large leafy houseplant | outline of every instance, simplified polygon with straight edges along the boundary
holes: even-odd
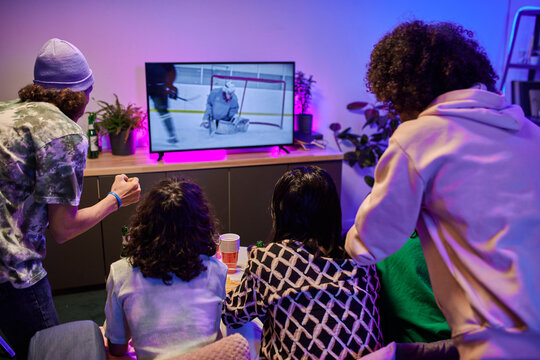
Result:
[[[330,128],[334,133],[334,137],[339,150],[342,151],[340,142],[352,145],[354,149],[344,153],[344,160],[352,167],[357,164],[360,168],[367,168],[374,167],[387,147],[389,138],[400,124],[399,116],[390,113],[385,105],[376,105],[366,102],[354,102],[347,105],[347,109],[356,112],[360,111],[364,114],[366,121],[362,128],[363,132],[359,134],[351,133],[351,127],[341,130],[340,123],[331,123]],[[364,181],[371,187],[374,182],[374,178],[368,175],[364,177]],[[363,130],[370,127],[372,131],[368,133]]]
[[[118,135],[124,131],[124,142],[126,142],[132,130],[144,128],[144,122],[146,118],[146,112],[140,107],[130,103],[126,106],[120,103],[118,96],[114,93],[115,99],[114,103],[109,103],[103,100],[98,100],[97,103],[100,108],[95,112],[97,117],[96,126],[101,135],[105,135],[109,134]]]
[[[146,112],[140,107],[130,103],[126,106],[119,102],[118,96],[114,93],[115,101],[111,103],[101,100],[97,101],[99,108],[95,113],[96,117],[95,127],[100,135],[109,135],[111,142],[111,146],[113,154],[126,155],[134,152],[134,148],[135,138],[133,130],[138,129],[144,129],[144,123],[147,117]],[[127,150],[119,149],[120,143],[122,143],[133,150]]]
[[[316,82],[311,74],[308,78],[303,72],[299,71],[295,74],[294,88],[295,94],[295,104],[296,119],[298,132],[295,137],[308,142],[312,140],[312,125],[313,115],[307,113],[311,103],[312,95],[311,89],[313,84]]]

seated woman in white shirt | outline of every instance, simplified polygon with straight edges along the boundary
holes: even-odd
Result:
[[[213,239],[215,235],[215,222],[202,191],[198,185],[179,178],[167,178],[155,185],[140,203],[130,224],[129,239],[126,249],[126,257],[112,264],[107,283],[106,319],[104,327],[110,353],[117,356],[124,355],[130,337],[138,359],[153,359],[164,355],[173,356],[190,352],[215,341],[218,335],[222,302],[224,298],[227,267],[214,257],[217,247]]]

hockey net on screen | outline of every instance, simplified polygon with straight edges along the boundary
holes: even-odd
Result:
[[[235,82],[235,85],[239,83],[244,85],[236,87],[243,92],[240,97],[237,90],[237,97],[239,97],[239,116],[242,116],[244,108],[244,102],[250,91],[255,91],[258,89],[249,88],[247,83],[252,82],[282,84],[282,94],[280,97],[281,103],[276,105],[276,112],[244,112],[244,116],[250,117],[250,124],[255,124],[273,126],[283,129],[285,103],[286,97],[286,82],[282,80],[256,78],[235,76],[217,75],[212,75],[210,85],[211,91],[220,79],[223,82],[230,80]],[[256,121],[254,118],[261,119]],[[274,91],[281,91],[279,90],[271,90]],[[277,108],[279,104],[279,110]]]

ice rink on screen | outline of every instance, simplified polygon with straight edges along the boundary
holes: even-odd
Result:
[[[155,152],[163,151],[212,149],[238,147],[263,146],[292,143],[292,116],[284,116],[283,121],[284,124],[283,129],[275,126],[259,124],[253,124],[250,122],[266,122],[279,124],[281,120],[281,116],[270,116],[242,114],[241,117],[249,119],[250,123],[246,132],[242,132],[231,134],[215,134],[211,137],[208,129],[201,126],[203,113],[194,114],[178,113],[173,110],[171,113],[176,131],[178,141],[175,145],[167,142],[168,136],[164,126],[158,116],[157,112],[151,112],[150,116],[154,116],[155,120],[149,122],[151,139],[152,151]]]

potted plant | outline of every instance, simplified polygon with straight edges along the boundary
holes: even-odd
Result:
[[[316,82],[311,74],[308,78],[303,72],[299,71],[295,75],[295,80],[294,84],[295,90],[295,97],[297,106],[297,110],[301,111],[296,116],[297,126],[298,132],[301,136],[306,137],[311,141],[312,131],[312,114],[308,114],[307,112],[309,108],[312,96],[311,89],[312,85]]]
[[[355,150],[344,152],[344,160],[352,167],[358,164],[359,167],[364,168],[374,167],[387,147],[389,138],[401,123],[398,116],[389,112],[385,105],[376,105],[365,102],[354,102],[347,105],[347,109],[354,112],[362,112],[367,120],[361,129],[368,127],[376,130],[368,135],[367,133],[355,134],[350,132],[350,127],[342,131],[340,123],[331,123],[330,128],[334,133],[334,137],[339,150],[342,151],[339,141],[352,144]],[[364,177],[364,180],[368,186],[372,187],[375,179],[370,175]]]
[[[109,135],[112,153],[114,155],[130,155],[135,152],[136,140],[134,130],[144,128],[144,122],[147,116],[146,112],[140,107],[133,104],[123,105],[119,102],[118,96],[114,94],[115,100],[112,104],[102,100],[96,101],[100,108],[96,112],[97,119],[95,126],[100,135]]]

